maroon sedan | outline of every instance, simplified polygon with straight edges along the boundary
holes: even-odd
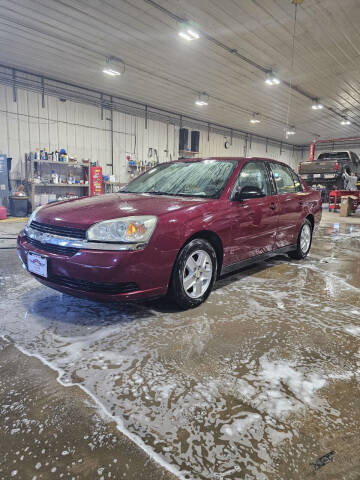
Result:
[[[321,194],[307,187],[287,165],[272,160],[259,158],[210,158],[194,160],[183,160],[159,165],[132,181],[118,193],[96,197],[60,202],[43,206],[34,211],[25,228],[18,237],[18,254],[26,269],[41,283],[68,294],[102,300],[125,300],[158,297],[168,294],[183,308],[196,307],[207,298],[219,276],[246,265],[280,253],[286,253],[297,260],[306,257],[311,247],[312,236],[321,219]]]

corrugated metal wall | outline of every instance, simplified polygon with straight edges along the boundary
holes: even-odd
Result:
[[[111,173],[111,111],[104,110],[102,120],[100,110],[94,106],[68,101],[64,102],[55,97],[45,96],[45,105],[43,109],[41,95],[33,92],[17,89],[17,98],[14,102],[12,88],[0,84],[0,151],[13,158],[11,177],[15,179],[23,179],[25,174],[24,169],[24,154],[37,148],[45,148],[49,151],[65,148],[70,155],[77,156],[79,160],[88,158],[102,165],[105,173]],[[138,159],[147,159],[149,148],[156,149],[161,162],[178,158],[178,127],[155,120],[148,120],[146,130],[144,118],[113,111],[113,146],[114,172],[117,180],[126,183],[129,179],[126,157],[127,154],[135,154]],[[279,159],[295,167],[301,159],[301,152],[285,149],[280,153],[281,148],[253,142],[234,137],[230,150],[224,148],[224,136],[210,131],[209,138],[206,130],[200,133],[200,151],[202,156],[245,156],[264,156]]]

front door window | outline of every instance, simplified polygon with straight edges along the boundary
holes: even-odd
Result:
[[[240,173],[235,185],[235,192],[241,193],[245,187],[254,187],[260,190],[263,195],[267,196],[272,194],[271,190],[271,186],[269,180],[267,171],[264,162],[248,162],[243,168]]]

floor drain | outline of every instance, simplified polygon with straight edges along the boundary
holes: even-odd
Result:
[[[317,470],[321,468],[327,464],[333,461],[335,455],[335,451],[330,451],[330,452],[318,458],[315,462],[309,464],[314,467],[315,470]]]

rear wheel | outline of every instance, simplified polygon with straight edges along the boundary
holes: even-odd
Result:
[[[289,252],[289,256],[294,259],[304,259],[309,253],[312,241],[312,237],[313,229],[311,224],[309,220],[306,218],[300,230],[297,241],[297,246],[296,250]]]
[[[170,285],[169,293],[173,300],[183,309],[193,308],[199,305],[205,301],[209,295],[215,282],[217,274],[217,258],[214,249],[210,243],[203,239],[194,239],[183,247],[176,260],[174,267]]]

